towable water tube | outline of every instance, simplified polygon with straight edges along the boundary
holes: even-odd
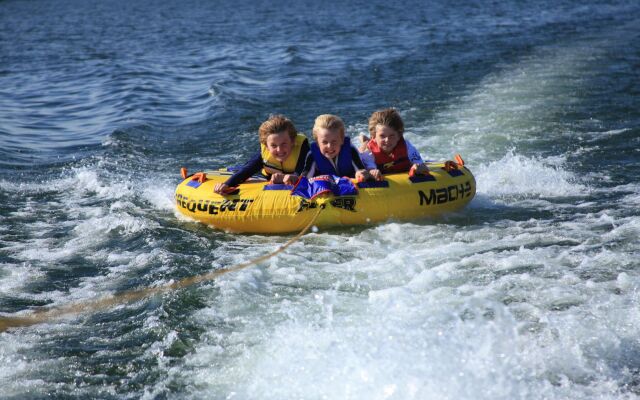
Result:
[[[339,226],[374,224],[389,220],[406,221],[435,216],[460,210],[471,201],[476,191],[476,184],[472,173],[461,164],[457,169],[445,170],[443,163],[427,163],[431,174],[410,176],[406,173],[386,175],[384,182],[356,182],[347,178],[321,178],[330,181],[336,179],[330,184],[352,185],[353,189],[337,195],[332,192],[306,194],[297,186],[250,180],[240,185],[236,191],[224,196],[214,193],[213,189],[216,183],[225,181],[232,173],[220,171],[207,171],[189,176],[176,187],[175,196],[178,211],[185,216],[220,229],[232,232],[263,233],[283,233],[300,231],[315,217],[314,225],[320,228]]]

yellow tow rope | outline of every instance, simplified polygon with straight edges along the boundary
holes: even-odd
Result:
[[[53,308],[35,311],[27,315],[16,317],[0,317],[0,333],[12,328],[30,326],[50,321],[57,318],[89,312],[94,312],[122,304],[133,302],[150,296],[188,287],[199,283],[213,280],[222,275],[244,269],[251,266],[256,265],[277,255],[299,239],[311,228],[324,208],[323,203],[311,220],[300,232],[274,251],[243,263],[238,264],[199,275],[184,278],[178,281],[165,284],[160,286],[129,291],[82,303],[69,304]]]

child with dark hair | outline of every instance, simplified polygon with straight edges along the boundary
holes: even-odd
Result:
[[[376,168],[370,171],[371,175],[377,180],[381,180],[383,174],[403,172],[412,172],[418,174],[429,174],[428,169],[417,149],[407,140],[403,137],[404,125],[399,113],[393,107],[372,113],[368,125],[371,138],[363,137],[364,147],[361,151],[363,158],[371,157],[375,160]]]

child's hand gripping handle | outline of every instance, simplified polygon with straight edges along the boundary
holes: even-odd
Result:
[[[430,174],[428,168],[423,162],[422,164],[413,164],[409,171],[409,177],[413,177],[416,175],[428,175]]]
[[[443,168],[447,171],[449,171],[456,170],[465,165],[464,161],[460,155],[461,154],[456,154],[454,158],[455,158],[455,162],[450,160],[446,161],[445,160],[444,166]]]

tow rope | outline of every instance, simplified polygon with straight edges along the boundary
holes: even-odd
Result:
[[[273,252],[267,254],[239,264],[206,273],[185,278],[175,282],[171,282],[160,286],[133,290],[81,303],[75,303],[32,312],[26,315],[14,317],[0,316],[0,333],[12,328],[30,326],[50,321],[62,317],[103,310],[119,305],[136,301],[148,297],[188,287],[200,283],[213,280],[225,274],[238,271],[258,264],[267,260],[282,252],[298,240],[312,227],[326,205],[320,204],[317,212],[306,226],[297,234]]]

